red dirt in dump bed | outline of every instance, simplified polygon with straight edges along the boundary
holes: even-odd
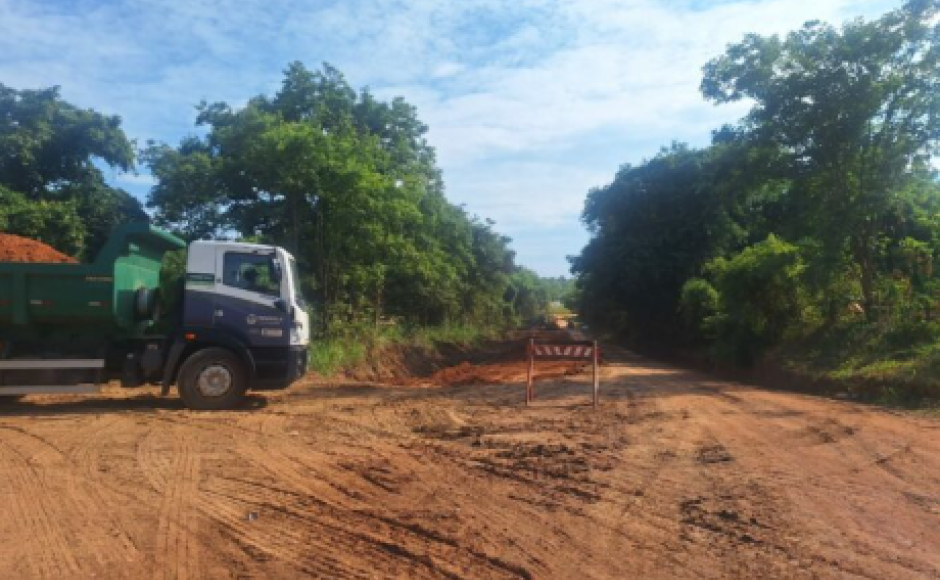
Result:
[[[79,263],[75,259],[68,256],[43,243],[16,235],[0,233],[0,262],[54,263]]]

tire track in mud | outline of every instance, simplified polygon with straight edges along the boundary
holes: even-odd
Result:
[[[251,562],[243,563],[248,575],[252,575],[253,564],[262,565],[268,561],[275,560],[297,572],[323,577],[334,577],[337,571],[343,571],[341,563],[327,554],[315,552],[303,527],[290,525],[289,521],[270,506],[275,494],[257,501],[252,501],[250,492],[243,489],[232,490],[212,479],[206,485],[204,508],[206,512],[211,514],[220,528],[221,534],[237,548],[250,558]],[[258,516],[252,520],[251,515]]]
[[[4,417],[0,424],[0,493],[9,492],[8,520],[0,528],[24,555],[0,546],[0,578],[62,577],[203,578],[533,578],[917,578],[940,577],[940,559],[924,545],[940,539],[929,526],[940,512],[940,478],[930,474],[940,461],[925,435],[900,418],[877,419],[852,407],[764,392],[632,360],[603,369],[601,408],[596,412],[583,407],[584,391],[569,378],[541,384],[542,404],[523,411],[516,384],[406,391],[331,387],[322,401],[314,388],[299,397],[274,398],[259,409],[211,414],[185,411],[104,415],[76,413],[51,426]],[[97,547],[80,535],[84,523],[92,539],[116,525],[138,544],[143,574],[134,574],[104,551],[130,553],[121,536]],[[891,537],[904,534],[921,545],[908,548]],[[104,512],[82,519],[88,509]],[[61,550],[71,550],[72,567]]]
[[[374,570],[390,566],[394,569],[407,568],[409,576],[424,578],[463,578],[468,576],[461,569],[482,571],[484,577],[527,578],[531,576],[525,569],[460,545],[456,540],[424,530],[418,525],[363,508],[335,505],[321,498],[316,482],[335,487],[343,471],[336,467],[335,479],[328,473],[334,466],[310,464],[310,457],[290,451],[299,444],[294,437],[284,435],[287,426],[296,413],[276,413],[262,415],[245,415],[239,424],[218,423],[210,425],[188,424],[212,431],[236,431],[246,444],[237,446],[234,452],[251,466],[248,471],[280,483],[280,488],[258,481],[245,480],[240,488],[220,486],[221,479],[214,477],[203,486],[200,502],[195,507],[206,521],[218,525],[231,540],[253,554],[255,560],[277,560],[279,565],[287,565],[314,576],[343,578],[374,577]],[[287,525],[264,532],[261,526],[249,524],[246,515],[253,514],[260,518],[264,511],[277,513],[288,519]],[[294,501],[296,508],[285,508],[284,499],[276,494],[292,494],[300,498]],[[153,454],[142,444],[140,454],[146,457]],[[233,506],[239,504],[254,508],[243,512]],[[160,418],[172,424],[181,424],[175,419]],[[153,482],[159,479],[151,473],[147,478]],[[374,450],[374,445],[363,445],[364,449]]]
[[[370,562],[358,563],[354,565],[366,570],[385,561],[401,560],[427,570],[421,577],[466,577],[466,573],[459,572],[461,566],[487,577],[527,578],[529,574],[525,569],[492,557],[460,544],[456,539],[429,531],[412,522],[403,521],[381,509],[379,504],[362,502],[364,494],[352,491],[349,486],[357,480],[350,480],[347,473],[350,469],[359,474],[361,485],[376,486],[369,473],[359,473],[360,466],[354,462],[345,465],[311,464],[309,457],[292,451],[298,446],[297,439],[283,436],[295,414],[276,413],[250,420],[258,423],[258,452],[249,453],[247,459],[262,469],[274,480],[288,485],[303,498],[303,502],[317,507],[317,518],[306,518],[306,524],[319,532],[324,527],[333,534],[353,538],[354,544],[341,544],[339,552],[329,544],[323,546],[320,555],[335,553],[337,558],[348,555],[351,550],[363,551],[363,543],[373,555]],[[402,430],[390,430],[387,422],[376,417],[376,408],[390,409],[394,413],[409,397],[396,397],[391,401],[375,401],[368,412],[376,424],[371,429],[380,431],[390,444],[387,450],[394,453],[403,440],[411,441],[419,439],[398,420]],[[353,502],[349,505],[332,503],[322,498],[312,483],[318,481],[325,483]],[[375,444],[362,447],[375,455]],[[385,493],[396,493],[386,487],[378,486]],[[290,445],[269,445],[274,441],[280,443],[287,441]],[[342,486],[337,486],[337,480],[343,480]],[[346,559],[346,567],[353,565]]]
[[[69,470],[67,476],[67,490],[86,519],[84,540],[93,537],[91,553],[95,560],[99,571],[103,574],[117,566],[123,567],[129,574],[136,573],[143,560],[143,554],[111,509],[112,505],[105,492],[122,497],[126,500],[133,497],[130,491],[111,481],[110,474],[107,470],[103,471],[100,462],[102,450],[109,448],[114,431],[122,422],[120,417],[110,417],[96,422],[76,436],[79,442],[68,454],[75,467]]]
[[[700,435],[701,429],[685,408],[676,412],[665,407],[655,395],[655,386],[637,384],[628,369],[621,369],[616,379],[628,386],[628,418],[625,426],[634,444],[628,447],[622,455],[623,469],[614,473],[614,488],[620,493],[607,499],[622,502],[611,545],[620,539],[629,543],[631,548],[642,550],[645,555],[644,560],[634,564],[636,576],[642,576],[666,569],[677,570],[685,565],[675,557],[684,550],[679,532],[681,515],[675,502],[677,496],[681,497],[685,489],[683,459],[693,454],[696,448],[695,441]],[[682,428],[667,430],[672,421],[682,421]]]
[[[876,468],[882,470],[888,478],[906,486],[911,486],[911,474],[894,466],[893,461],[897,458],[915,453],[912,440],[902,435],[902,440],[891,443],[887,451],[877,450],[884,445],[881,437],[876,441],[870,441],[865,436],[865,430],[858,421],[848,424],[838,418],[842,411],[835,402],[814,400],[808,403],[815,408],[798,410],[793,406],[793,402],[807,403],[803,401],[791,401],[769,400],[780,398],[777,394],[750,390],[745,393],[732,395],[729,400],[734,401],[740,409],[760,419],[762,423],[773,425],[782,436],[795,442],[808,453],[837,448],[839,466],[810,476],[800,473],[788,472],[780,475],[791,480],[796,484],[839,478],[846,478],[857,473],[864,468]],[[758,445],[766,447],[773,454],[775,443],[751,434],[744,434],[744,439]],[[729,421],[726,426],[731,430],[741,433],[736,427],[737,421]]]
[[[199,499],[200,458],[189,441],[174,432],[172,436],[172,459],[165,474],[165,479],[154,475],[154,469],[146,464],[140,466],[151,473],[149,477],[151,485],[162,486],[162,496],[157,517],[153,573],[153,580],[182,580],[201,578],[199,556],[200,545],[194,537],[200,522],[196,519]],[[154,455],[145,454],[143,458],[153,460]]]
[[[76,577],[81,573],[81,569],[70,546],[70,540],[57,524],[61,498],[59,493],[47,486],[42,474],[31,465],[29,460],[4,437],[0,442],[0,462],[5,468],[0,486],[5,487],[10,500],[9,507],[12,513],[11,521],[23,526],[17,528],[28,536],[30,545],[37,547],[38,556],[31,554],[25,558],[26,566],[34,577],[51,578],[65,578]],[[16,577],[15,571],[10,577]]]
[[[761,469],[754,469],[752,462],[738,463],[734,449],[743,448],[746,459],[752,460],[754,450],[766,454],[761,466],[791,465],[792,459],[784,454],[772,431],[768,432],[766,419],[773,418],[805,425],[805,412],[767,401],[750,401],[747,393],[728,394],[721,388],[692,384],[680,373],[680,377],[646,377],[652,394],[663,402],[683,401],[683,393],[699,398],[701,404],[693,404],[691,418],[696,433],[693,448],[680,453],[693,468],[687,473],[677,472],[670,475],[681,485],[663,495],[683,494],[684,490],[699,490],[696,494],[681,501],[680,510],[686,537],[682,545],[694,567],[694,551],[724,552],[728,555],[717,559],[725,567],[717,576],[722,577],[773,577],[812,573],[827,570],[817,556],[801,547],[799,542],[802,526],[793,527],[797,513],[780,491],[790,481],[796,489],[804,476],[797,470],[791,470],[784,478],[770,477]],[[689,533],[698,534],[715,545],[693,549],[688,544]],[[787,566],[792,561],[802,564],[817,563],[808,570]],[[840,568],[843,575],[864,570],[852,565]],[[675,561],[674,566],[692,572],[688,562]],[[691,427],[687,421],[677,428],[688,431]],[[905,562],[899,569],[912,570]],[[762,421],[762,426],[752,425],[753,421]],[[749,563],[745,558],[747,554],[753,554]],[[657,492],[665,487],[659,482]],[[643,518],[650,515],[648,506]]]
[[[169,458],[170,454],[169,450],[161,453],[157,448],[158,443],[162,443],[163,439],[157,440],[159,433],[150,427],[136,442],[135,447],[137,466],[152,491],[158,494],[162,495],[167,486],[168,479],[171,469]]]
[[[251,524],[244,524],[244,518],[236,519],[238,512],[223,508],[223,513],[227,512],[226,525],[239,541],[274,556],[285,556],[303,570],[332,578],[374,578],[373,570],[405,571],[413,578],[458,578],[475,577],[500,578],[531,578],[530,574],[520,567],[461,546],[457,541],[412,523],[406,523],[377,512],[375,507],[356,510],[337,507],[307,494],[244,481],[213,479],[206,493],[228,500],[228,505],[240,502],[258,509],[259,518],[276,516],[294,524],[276,528],[290,531],[283,535],[253,531]]]
[[[897,453],[910,451],[910,443],[906,442],[884,454],[880,454],[859,437],[858,425],[847,425],[834,416],[839,410],[834,402],[812,400],[811,404],[815,409],[800,409],[793,405],[794,401],[779,400],[781,396],[776,393],[768,393],[734,384],[716,385],[709,379],[709,383],[698,389],[716,395],[715,401],[727,405],[736,412],[752,417],[765,426],[770,425],[775,427],[774,433],[802,448],[818,447],[821,451],[831,446],[839,449],[839,463],[857,463],[851,467],[841,467],[811,476],[815,482],[823,479],[847,476],[859,469],[858,463],[868,467],[879,467],[901,483],[908,483],[902,475],[893,471],[888,463]],[[754,432],[747,433],[736,426],[747,419],[740,418],[723,422],[729,431],[737,433],[743,440],[757,446],[765,447],[769,453],[775,453],[780,440],[770,441]],[[791,471],[779,473],[779,477],[790,478],[795,485],[806,481],[806,474]]]
[[[55,525],[59,525],[59,514],[78,512],[84,516],[80,530],[72,533],[66,549],[85,575],[93,576],[119,565],[132,574],[143,558],[135,544],[111,512],[112,505],[104,499],[102,490],[115,488],[107,480],[103,480],[93,464],[108,426],[118,422],[115,417],[101,430],[97,424],[72,435],[76,442],[73,449],[64,449],[57,446],[47,437],[16,427],[0,425],[5,432],[4,439],[8,444],[14,443],[32,458],[55,456],[55,461],[34,472],[43,482],[48,467],[58,466],[63,473],[53,481],[56,491],[52,505],[43,505],[39,510],[57,514]],[[51,491],[45,487],[32,492]],[[66,529],[59,534],[67,534]]]
[[[771,544],[783,549],[780,558],[803,562],[809,568],[792,570],[830,577],[884,578],[884,573],[871,570],[890,568],[892,576],[918,578],[937,574],[937,570],[891,550],[887,536],[875,539],[870,529],[865,533],[855,530],[854,519],[859,516],[859,505],[853,503],[853,498],[871,493],[873,482],[859,479],[872,477],[879,457],[858,434],[866,430],[840,422],[841,409],[833,402],[785,398],[777,393],[749,390],[715,398],[707,416],[712,433],[721,433],[730,450],[741,449],[741,461],[735,464],[744,471],[733,476],[736,482],[751,481],[777,499],[762,501],[777,506],[771,513],[777,531]],[[898,490],[897,483],[910,484],[898,472],[876,478],[877,489]],[[843,543],[850,543],[854,557],[842,561],[827,554],[826,546],[844,551]],[[828,530],[823,548],[814,540],[814,530]],[[831,489],[833,494],[819,493],[813,488]],[[729,405],[737,414],[726,413]],[[792,490],[803,490],[795,497]]]
[[[680,505],[682,536],[695,545],[702,546],[714,557],[716,551],[722,571],[721,577],[775,578],[788,576],[795,572],[791,567],[791,562],[803,556],[798,544],[789,539],[796,536],[787,519],[793,511],[785,499],[742,466],[732,451],[723,443],[718,431],[708,425],[703,425],[693,452],[685,458],[693,473],[688,476],[690,491],[694,489],[696,493],[684,493]]]

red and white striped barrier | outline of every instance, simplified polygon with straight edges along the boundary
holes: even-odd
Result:
[[[535,344],[535,338],[530,338],[527,349],[528,366],[526,392],[526,403],[527,407],[534,399],[535,392],[534,388],[535,360],[539,358],[548,359],[588,359],[593,361],[593,406],[597,408],[599,400],[599,364],[600,354],[597,341],[585,341],[556,344]]]
[[[532,344],[532,354],[537,357],[551,357],[574,358],[589,358],[593,357],[594,345],[542,345]]]

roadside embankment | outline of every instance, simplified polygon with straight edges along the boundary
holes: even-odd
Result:
[[[313,346],[313,372],[316,377],[327,380],[339,378],[380,383],[389,382],[411,386],[438,386],[517,382],[526,381],[527,368],[525,348],[529,333],[512,331],[493,335],[464,333],[460,336],[439,334],[430,339],[427,333],[415,335],[411,341],[404,337],[352,341]],[[542,379],[577,374],[585,364],[577,361],[544,361],[539,363],[535,378]],[[323,354],[341,353],[331,359]],[[567,335],[563,332],[561,338],[567,339]]]
[[[885,406],[918,409],[940,409],[940,345],[926,344],[906,351],[864,347],[846,341],[841,343],[833,339],[808,338],[800,342],[788,343],[766,353],[751,366],[742,366],[724,361],[718,361],[705,349],[655,349],[631,348],[655,359],[707,373],[723,379],[745,382],[766,388],[876,404]]]

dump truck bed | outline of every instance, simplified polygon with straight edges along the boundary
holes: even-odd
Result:
[[[139,288],[159,288],[162,258],[167,251],[184,248],[183,240],[144,224],[129,224],[117,229],[92,264],[45,264],[0,262],[0,339],[39,339],[52,333],[80,336],[87,333],[99,334],[106,333],[132,337],[144,332],[150,323],[135,315],[135,299]]]

